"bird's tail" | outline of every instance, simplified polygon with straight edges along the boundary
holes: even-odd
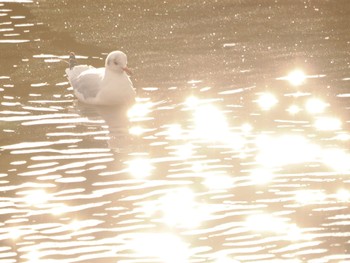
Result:
[[[69,67],[71,70],[77,65],[77,61],[75,55],[75,53],[74,52],[70,52],[69,59]]]

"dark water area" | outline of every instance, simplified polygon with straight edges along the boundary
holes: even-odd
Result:
[[[152,262],[173,263],[284,262],[339,263],[350,262],[350,154],[349,150],[350,48],[350,2],[346,0],[313,0],[157,1],[45,1],[0,1],[0,263],[22,262],[69,263],[105,262],[131,263]],[[126,112],[119,107],[99,107],[86,105],[77,101],[65,75],[69,51],[75,51],[79,63],[102,67],[107,54],[114,50],[123,50],[128,56],[128,63],[134,72],[131,78],[137,91],[137,103]]]

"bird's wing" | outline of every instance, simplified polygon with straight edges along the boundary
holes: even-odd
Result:
[[[70,82],[74,81],[82,72],[89,70],[94,68],[94,67],[86,65],[78,65],[71,69],[69,68],[68,67],[65,71]]]
[[[95,68],[84,71],[77,77],[72,85],[76,92],[80,93],[83,96],[85,100],[93,98],[95,98],[100,90],[102,81],[104,76],[104,70],[102,69],[98,69]]]

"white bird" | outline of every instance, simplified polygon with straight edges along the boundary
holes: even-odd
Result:
[[[130,70],[127,66],[127,56],[121,51],[114,51],[109,53],[105,61],[105,68],[97,68],[86,65],[76,65],[74,53],[70,53],[70,62],[69,60],[70,68],[66,68],[66,73],[75,95],[79,101],[89,104],[98,105],[128,105],[134,103],[136,94],[128,74],[132,74]]]

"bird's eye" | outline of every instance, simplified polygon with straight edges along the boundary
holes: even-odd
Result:
[[[118,65],[118,62],[117,61],[113,61],[114,64],[117,65]]]

